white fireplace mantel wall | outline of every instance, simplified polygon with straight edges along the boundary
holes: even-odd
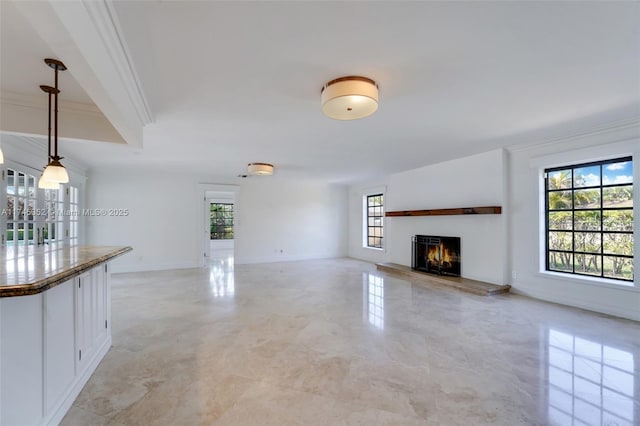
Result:
[[[637,121],[624,123],[545,143],[488,152],[395,174],[373,181],[351,186],[349,190],[349,257],[375,262],[392,262],[409,266],[411,261],[410,237],[416,234],[461,236],[462,254],[462,276],[498,284],[512,284],[512,292],[559,303],[640,321],[640,286],[637,274],[633,286],[600,285],[581,282],[579,278],[568,277],[563,280],[540,272],[539,201],[539,171],[532,166],[536,158],[556,156],[565,163],[582,162],[586,149],[597,154],[591,160],[626,155],[634,155],[635,199],[640,201],[640,125]],[[388,211],[502,205],[502,215],[480,215],[408,217],[385,218],[385,251],[362,248],[362,196],[373,186],[386,186],[385,207]],[[633,229],[640,230],[640,204],[636,203]],[[640,244],[636,244],[635,258],[640,260]]]
[[[429,235],[461,237],[462,273],[465,277],[498,284],[508,283],[506,253],[506,221],[503,215],[482,215],[391,217],[385,218],[385,251],[362,248],[362,197],[374,183],[369,183],[350,187],[349,254],[353,257],[374,262],[388,261],[407,266],[411,266],[411,237],[417,234]],[[376,181],[376,186],[385,185],[385,211],[467,207],[491,205],[504,205],[505,187],[503,176],[506,154],[501,149],[390,175],[384,182]],[[492,261],[488,261],[486,256],[489,252],[494,254]]]

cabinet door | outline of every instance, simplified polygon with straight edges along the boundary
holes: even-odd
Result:
[[[107,337],[107,302],[106,277],[104,265],[100,265],[92,270],[92,284],[94,288],[93,296],[94,306],[93,326],[94,328],[93,334],[94,340],[94,345],[99,348]]]
[[[85,366],[90,361],[107,338],[108,302],[107,281],[103,266],[99,266],[84,273],[78,278],[77,293],[77,328],[78,334],[77,359],[80,372],[84,370]]]
[[[77,277],[76,293],[77,313],[77,319],[76,323],[78,339],[77,340],[76,357],[78,368],[78,374],[82,373],[86,367],[87,362],[91,357],[93,351],[94,335],[94,330],[92,318],[94,313],[92,292],[93,291],[91,270]]]
[[[60,402],[74,382],[75,372],[75,352],[74,347],[75,337],[74,278],[44,292],[44,299],[45,355],[45,404],[47,413],[54,409]]]

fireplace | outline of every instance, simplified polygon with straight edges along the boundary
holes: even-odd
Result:
[[[461,261],[460,238],[455,237],[417,235],[412,238],[412,269],[440,275],[457,276],[461,276]]]

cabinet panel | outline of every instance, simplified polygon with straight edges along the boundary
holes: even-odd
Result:
[[[75,319],[74,288],[75,280],[70,280],[49,290],[44,293],[45,331],[45,399],[47,412],[54,408],[66,394],[73,383],[75,374]]]
[[[38,295],[4,298],[0,299],[0,364],[1,389],[0,394],[0,425],[33,425],[38,424],[42,421],[43,413],[43,347],[42,342],[43,331],[42,327],[43,319],[43,293]]]
[[[77,318],[76,325],[78,333],[77,350],[78,372],[83,371],[88,362],[92,359],[96,352],[108,336],[105,322],[107,319],[107,284],[105,272],[103,267],[97,267],[81,275],[78,279],[78,284],[76,287],[77,313]]]

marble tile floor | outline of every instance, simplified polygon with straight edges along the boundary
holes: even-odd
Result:
[[[113,275],[113,346],[64,418],[62,425],[511,425],[640,425],[640,323],[619,319],[514,295],[483,297],[446,288],[424,286],[376,271],[374,265],[350,259],[336,259],[234,266],[232,257],[219,259],[208,268]]]

